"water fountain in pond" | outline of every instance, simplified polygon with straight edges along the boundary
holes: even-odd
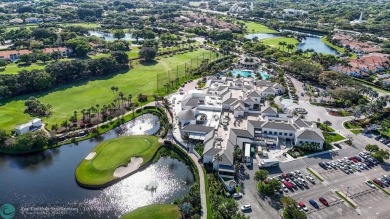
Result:
[[[159,122],[159,118],[156,116],[152,114],[144,114],[124,124],[117,128],[118,134],[121,135],[150,135],[154,134],[158,131],[160,127]]]

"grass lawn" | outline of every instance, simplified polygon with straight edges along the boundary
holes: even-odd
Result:
[[[348,130],[357,135],[358,134],[362,133],[364,131],[361,129],[351,129],[353,130]]]
[[[115,179],[113,174],[117,167],[128,164],[132,157],[143,157],[143,164],[150,160],[156,152],[160,145],[158,141],[158,137],[152,136],[128,136],[124,137],[116,138],[104,141],[96,146],[92,151],[97,153],[91,160],[83,160],[76,169],[75,175],[78,182],[88,185],[102,185]]]
[[[251,33],[277,33],[277,31],[270,28],[266,26],[259,23],[253,22],[245,22],[246,28],[247,26],[247,31]]]
[[[322,42],[328,46],[336,50],[340,53],[345,53],[345,49],[342,47],[337,46],[333,44],[327,40],[326,36],[325,36],[321,38],[321,42]],[[357,57],[355,53],[352,53],[352,54],[351,58],[354,59],[358,58]]]
[[[138,63],[132,64],[133,68],[128,71],[121,74],[116,74],[112,76],[105,76],[89,81],[78,81],[72,84],[64,85],[52,90],[38,94],[32,94],[9,100],[0,101],[0,127],[5,130],[13,130],[16,125],[27,122],[32,117],[23,113],[25,108],[24,103],[26,99],[33,95],[38,98],[42,103],[46,104],[50,103],[53,107],[51,116],[47,118],[42,118],[44,123],[49,126],[53,124],[61,124],[62,121],[67,120],[72,116],[74,111],[79,111],[85,108],[89,108],[99,103],[101,107],[105,104],[110,104],[113,100],[114,96],[110,89],[113,86],[118,86],[120,90],[126,95],[131,93],[135,101],[137,95],[141,93],[149,95],[155,94],[157,89],[157,73],[164,73],[169,70],[175,70],[177,65],[184,67],[184,62],[188,62],[192,59],[202,55],[205,50],[199,48],[198,50],[165,58],[161,58],[151,65],[143,65]],[[196,63],[195,61],[192,66],[195,67]],[[165,78],[158,78],[160,80]]]
[[[133,46],[129,52],[126,52],[130,60],[131,59],[138,58],[139,47]]]
[[[344,128],[349,129],[359,129],[363,128],[358,124],[359,123],[355,124],[350,121],[345,122],[343,124]]]
[[[345,139],[344,137],[336,133],[332,134],[329,134],[329,137],[328,137],[330,141],[330,143],[333,142],[337,142]]]
[[[319,128],[324,131],[330,132],[334,132],[335,131],[332,127],[328,126],[327,126],[323,123],[319,123]]]
[[[98,23],[94,23],[82,22],[80,23],[60,23],[60,26],[64,26],[62,27],[69,26],[82,26],[88,28],[98,28],[102,26]],[[23,25],[14,26],[10,26],[6,27],[6,31],[14,30],[17,29],[22,28],[20,27],[27,28],[38,27],[38,24],[21,24]]]
[[[98,28],[102,26],[98,23],[80,22],[82,23],[65,23],[60,25],[63,26],[82,26],[88,28]]]
[[[142,218],[147,219],[177,219],[181,218],[181,214],[179,210],[177,205],[169,204],[152,204],[154,205],[150,205],[139,208],[129,213],[122,216],[121,215],[121,219],[138,219]]]
[[[12,64],[8,64],[4,70],[4,68],[0,68],[0,74],[18,74],[19,71],[24,70],[30,71],[34,69],[44,69],[46,65],[42,63],[32,63],[31,65],[23,67],[24,66],[18,66],[18,64],[14,63],[10,63]]]
[[[294,38],[281,37],[277,37],[275,38],[262,39],[259,41],[263,42],[263,44],[278,48],[281,50],[288,51],[286,45],[284,48],[281,46],[279,46],[279,42],[285,41],[288,44],[292,44],[296,47],[293,49],[294,52],[297,48],[296,49],[297,44],[300,42]]]

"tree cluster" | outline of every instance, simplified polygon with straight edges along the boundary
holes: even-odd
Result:
[[[28,71],[24,70],[19,73],[21,74],[9,75],[0,75],[0,99],[34,92],[47,90],[56,85],[61,85],[73,82],[80,79],[86,79],[91,77],[111,74],[123,69],[128,69],[128,58],[126,53],[120,52],[113,52],[111,56],[107,57],[102,57],[97,59],[83,60],[75,60],[51,63],[46,66],[45,70],[34,70]]]

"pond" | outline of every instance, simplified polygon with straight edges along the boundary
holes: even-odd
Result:
[[[120,135],[151,135],[155,133],[159,130],[160,126],[158,117],[152,114],[144,114],[116,128],[117,133]]]
[[[52,207],[60,211],[58,215],[45,215],[48,211],[42,210],[34,212],[36,217],[49,218],[94,218],[117,218],[121,215],[142,206],[154,203],[171,203],[176,199],[184,196],[188,191],[194,180],[193,176],[188,168],[181,162],[168,158],[161,158],[158,162],[135,174],[111,186],[101,190],[90,190],[79,187],[75,181],[74,172],[77,166],[89,153],[101,141],[117,137],[121,135],[117,128],[108,132],[95,139],[85,140],[76,144],[68,144],[61,147],[30,155],[18,156],[0,155],[0,174],[1,190],[0,203],[9,203],[15,206],[17,211],[14,218],[33,218],[25,212],[23,216],[20,212],[21,207]]]
[[[320,53],[336,55],[337,54],[336,50],[335,50],[322,42],[320,37],[314,36],[306,36],[306,39],[301,42],[298,46],[298,48],[304,51],[308,49],[313,49],[315,52]]]
[[[279,36],[275,34],[261,33],[254,33],[252,34],[248,34],[244,36],[245,38],[249,39],[253,40],[252,39],[256,37],[257,39],[261,39],[272,38],[277,37]]]
[[[308,49],[313,49],[315,52],[320,53],[336,55],[337,54],[336,50],[335,50],[322,42],[320,36],[306,36],[306,40],[304,40],[300,43],[298,44],[297,48],[301,49],[304,51]],[[245,35],[245,38],[250,39],[257,37],[257,39],[264,39],[271,38],[280,37],[279,35],[275,34],[255,33],[251,34],[249,34]],[[304,34],[306,33],[301,33],[302,34],[306,35]],[[301,32],[297,32],[295,33],[299,33]]]
[[[118,39],[114,38],[113,33],[108,32],[96,31],[88,31],[89,35],[94,36],[96,36],[100,38],[104,38],[104,40],[109,41],[114,41]],[[123,40],[132,41],[136,41],[136,38],[131,35],[133,34],[129,33],[125,33],[125,37],[121,39]],[[144,40],[141,38],[139,38],[139,40]]]

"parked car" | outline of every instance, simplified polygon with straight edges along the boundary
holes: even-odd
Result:
[[[242,206],[241,207],[241,211],[247,211],[251,210],[251,205],[247,204]]]
[[[319,165],[321,167],[324,169],[328,169],[324,162],[320,162]]]
[[[314,178],[308,175],[306,177],[311,183],[315,184],[315,182]]]
[[[299,202],[298,204],[299,208],[305,211],[308,211],[308,209],[304,203],[303,202]]]
[[[241,193],[234,193],[232,196],[233,198],[238,199],[242,197],[244,195]]]
[[[384,187],[384,184],[378,179],[374,179],[373,182],[382,187]]]
[[[309,202],[314,208],[318,209],[319,207],[319,206],[315,200],[311,199],[310,198]]]
[[[368,181],[366,181],[366,184],[370,187],[375,189],[377,187],[372,183],[374,182]]]
[[[329,206],[329,204],[325,198],[321,197],[320,196],[319,201],[326,206]]]

